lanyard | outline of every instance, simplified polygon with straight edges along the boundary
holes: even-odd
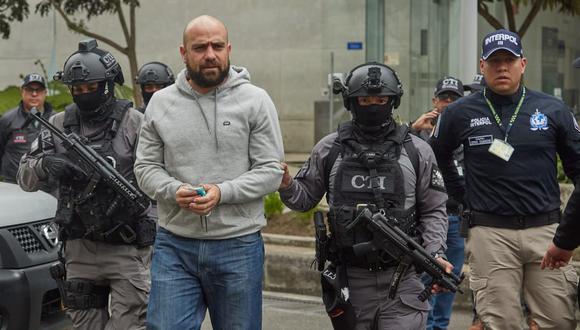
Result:
[[[504,141],[507,142],[509,133],[518,114],[522,104],[525,97],[526,91],[525,87],[523,87],[522,95],[513,114],[510,119],[510,120],[506,129]],[[495,110],[492,104],[486,96],[486,92],[487,88],[484,88],[483,96],[494,117],[495,120],[500,128],[500,130],[503,126],[501,119]]]

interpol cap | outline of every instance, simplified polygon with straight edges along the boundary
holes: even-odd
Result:
[[[477,74],[474,76],[473,83],[464,85],[464,89],[469,91],[474,92],[481,90],[485,87],[486,83],[485,84],[485,79],[482,74]]]
[[[573,62],[573,66],[577,68],[580,68],[580,57],[578,58]]]
[[[45,79],[39,74],[37,73],[30,73],[24,77],[22,87],[24,87],[32,83],[37,83],[41,84],[45,89],[46,87]]]
[[[506,50],[512,53],[514,56],[521,57],[523,53],[520,37],[516,33],[509,31],[505,29],[500,29],[490,33],[483,39],[482,46],[482,59],[485,60],[493,53],[498,50]]]
[[[460,96],[464,96],[464,86],[460,80],[451,76],[447,76],[438,81],[434,94],[436,97],[442,93],[447,92],[452,92]]]

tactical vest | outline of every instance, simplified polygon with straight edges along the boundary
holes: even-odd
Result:
[[[107,186],[104,182],[98,182],[90,194],[82,194],[91,185],[90,181],[77,182],[73,181],[66,181],[59,186],[59,203],[55,220],[64,227],[64,235],[66,239],[84,238],[97,241],[104,241],[112,243],[124,243],[117,231],[127,224],[133,225],[137,219],[137,215],[130,214],[127,207],[119,206],[107,217],[109,209],[116,195],[115,191]],[[63,126],[66,134],[74,133],[85,138],[85,143],[96,151],[131,182],[135,182],[133,170],[133,153],[119,154],[113,149],[113,140],[128,109],[133,104],[125,100],[118,100],[112,105],[114,109],[104,125],[106,129],[98,130],[93,134],[85,136],[81,134],[80,120],[77,106],[73,104],[66,108]]]
[[[342,258],[346,258],[348,262],[356,264],[374,263],[378,257],[385,263],[392,261],[389,256],[368,255],[363,262],[352,255],[352,246],[372,240],[372,234],[361,222],[349,231],[345,228],[357,217],[357,205],[364,204],[373,205],[375,211],[381,211],[399,220],[401,229],[413,237],[417,237],[415,207],[405,209],[405,178],[399,162],[402,148],[405,147],[417,176],[418,166],[418,156],[416,148],[411,142],[407,127],[398,126],[385,142],[379,144],[365,145],[358,142],[353,135],[351,123],[343,123],[339,128],[336,143],[340,148],[341,161],[338,165],[331,188],[332,192],[332,199],[329,214],[330,227],[334,243]]]

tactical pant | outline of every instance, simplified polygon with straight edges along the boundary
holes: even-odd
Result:
[[[350,297],[357,319],[356,330],[370,330],[376,319],[379,330],[410,330],[425,329],[429,308],[428,301],[421,302],[417,296],[425,289],[419,277],[413,268],[409,269],[401,281],[396,296],[392,300],[388,296],[391,278],[396,268],[391,267],[386,270],[373,272],[362,268],[354,267],[347,267],[347,273]]]
[[[146,329],[146,314],[150,284],[150,273],[151,247],[138,249],[131,245],[117,245],[80,239],[67,241],[65,251],[67,274],[67,280],[86,280],[95,281],[96,285],[110,286],[109,306],[104,308],[76,309],[68,309],[67,313],[73,322],[73,329]]]
[[[520,300],[522,288],[524,300],[529,309],[532,320],[536,322],[540,329],[556,329],[560,330],[575,329],[576,325],[575,312],[576,289],[578,284],[578,276],[574,268],[569,265],[560,269],[540,269],[540,264],[543,256],[553,238],[557,224],[548,225],[520,230],[477,226],[470,229],[466,247],[469,252],[468,262],[470,267],[470,288],[474,291],[476,311],[487,329],[522,330],[523,318]]]

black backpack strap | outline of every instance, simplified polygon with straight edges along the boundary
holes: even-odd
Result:
[[[344,122],[339,125],[337,132],[338,134],[332,145],[328,155],[325,159],[324,164],[323,172],[325,185],[326,185],[326,190],[329,191],[330,179],[330,174],[334,164],[339,156],[343,150],[343,143],[346,137],[351,137],[352,123],[350,122]]]
[[[341,153],[342,149],[338,136],[334,141],[330,149],[328,156],[325,158],[323,172],[325,185],[328,192],[329,186],[330,175],[332,168],[338,157]]]
[[[80,130],[80,122],[77,105],[71,104],[65,107],[65,113],[63,125],[64,131],[67,134],[73,133],[79,134]]]
[[[420,176],[419,175],[419,153],[416,147],[412,141],[411,135],[408,134],[403,143],[403,145],[409,157],[411,163],[415,172],[416,177]]]

